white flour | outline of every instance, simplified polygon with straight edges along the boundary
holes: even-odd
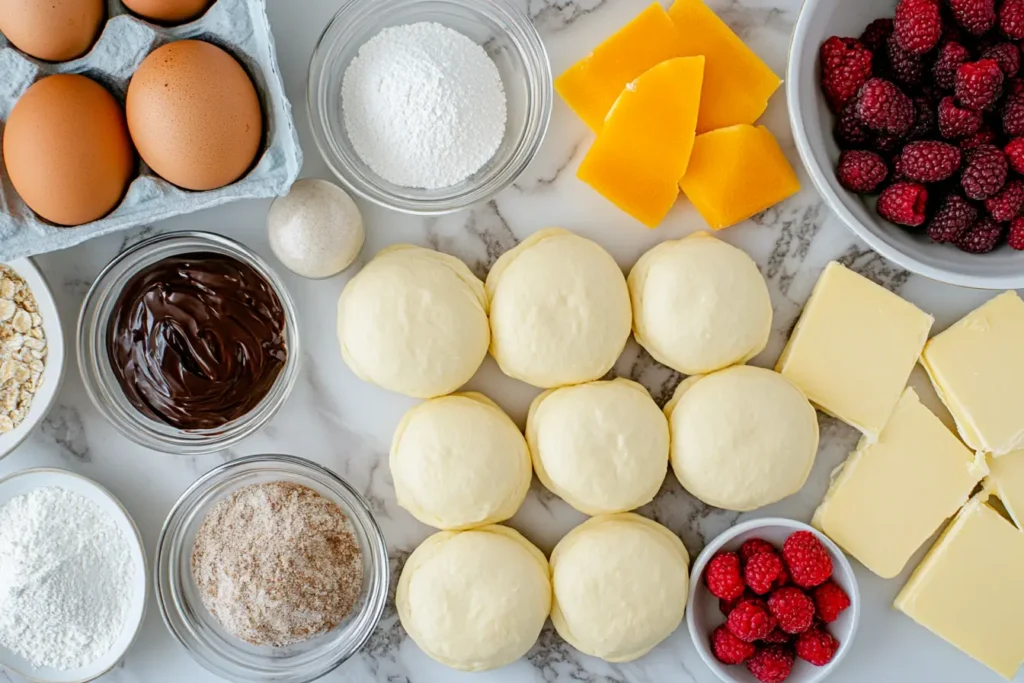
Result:
[[[483,167],[493,156],[503,140],[506,121],[506,98],[498,69],[482,47],[460,33],[436,23],[425,22],[386,28],[364,44],[346,70],[342,86],[343,115],[350,141],[363,162],[388,182],[407,187],[437,189],[459,184]]]
[[[92,502],[79,495],[57,487],[43,487],[13,499],[0,508],[0,644],[19,654],[36,667],[48,666],[66,670],[88,665],[107,652],[121,633],[132,597],[134,564],[126,539],[112,520]]]

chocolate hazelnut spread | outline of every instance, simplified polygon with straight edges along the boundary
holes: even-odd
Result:
[[[230,256],[214,253],[189,253],[166,258],[141,270],[129,281],[115,305],[108,332],[108,349],[112,368],[129,402],[143,414],[182,430],[201,430],[219,427],[248,413],[268,394],[287,359],[284,310],[279,298],[265,278],[250,266]]]

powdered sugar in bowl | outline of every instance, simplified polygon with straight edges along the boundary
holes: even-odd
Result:
[[[487,200],[515,181],[534,157],[546,133],[552,107],[552,77],[542,40],[526,14],[511,0],[346,0],[326,29],[315,50],[310,67],[307,96],[313,134],[321,154],[338,178],[354,193],[383,206],[410,213],[427,215],[453,212]],[[343,109],[343,85],[347,79],[350,105],[353,79],[360,75],[367,77],[366,64],[353,63],[362,48],[370,44],[363,57],[372,56],[374,44],[393,40],[416,40],[414,25],[430,41],[446,28],[457,43],[462,36],[475,46],[460,46],[447,41],[455,58],[441,64],[443,72],[466,79],[455,90],[472,90],[480,105],[460,142],[452,147],[452,156],[423,155],[420,164],[399,168],[367,155],[368,142],[413,141],[393,119],[382,123],[380,132],[364,130],[365,117]],[[487,66],[461,47],[478,47],[495,67],[501,84],[488,82]],[[437,141],[412,151],[438,151],[449,137],[444,130],[437,130]],[[423,129],[431,118],[421,115],[409,122],[410,132]],[[503,90],[506,112],[503,123],[496,97]],[[407,31],[408,35],[394,35],[395,31]]]

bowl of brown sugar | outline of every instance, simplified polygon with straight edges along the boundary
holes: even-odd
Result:
[[[256,455],[231,461],[205,474],[182,495],[170,513],[159,538],[155,574],[158,607],[170,631],[201,665],[225,679],[249,683],[264,681],[299,683],[315,680],[339,666],[365,644],[383,614],[390,572],[384,538],[366,502],[355,489],[327,469],[305,459],[283,455]]]

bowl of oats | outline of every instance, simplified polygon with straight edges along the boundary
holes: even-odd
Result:
[[[55,400],[62,380],[65,361],[65,351],[61,322],[52,292],[42,273],[31,259],[17,259],[0,265],[0,458],[5,456],[20,444],[43,419]]]

